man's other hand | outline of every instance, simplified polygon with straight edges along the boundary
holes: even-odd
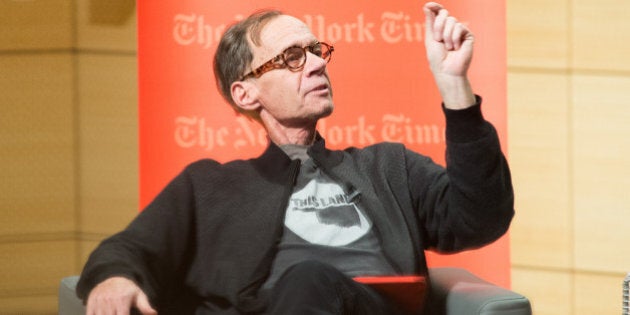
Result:
[[[156,315],[157,313],[151,306],[146,295],[135,282],[123,277],[112,277],[100,283],[90,292],[87,303],[87,315],[129,315],[132,307],[135,307],[142,315]]]

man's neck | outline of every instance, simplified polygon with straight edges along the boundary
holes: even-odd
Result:
[[[273,119],[264,119],[263,117],[262,121],[265,128],[271,141],[279,146],[290,144],[297,145],[311,145],[314,141],[316,134],[316,122],[314,122],[305,126],[293,127],[288,127]]]
[[[283,128],[280,130],[272,128],[267,127],[268,136],[272,142],[279,146],[291,144],[294,145],[311,145],[314,141],[316,133],[315,128],[302,128],[298,129],[288,128]]]

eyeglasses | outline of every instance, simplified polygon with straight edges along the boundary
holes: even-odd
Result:
[[[292,71],[297,71],[302,70],[306,62],[307,51],[323,59],[328,63],[330,61],[332,52],[334,51],[334,47],[328,44],[321,42],[318,42],[304,47],[296,46],[292,46],[286,49],[280,54],[248,73],[241,77],[240,81],[244,80],[250,77],[258,78],[267,72],[276,69],[287,68]]]

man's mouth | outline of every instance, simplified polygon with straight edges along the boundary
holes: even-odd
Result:
[[[329,86],[326,84],[320,84],[322,85],[318,85],[309,90],[309,93],[324,93],[324,92],[328,93],[329,91]]]

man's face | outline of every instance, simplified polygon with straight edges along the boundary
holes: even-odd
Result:
[[[261,111],[265,111],[283,125],[289,127],[299,127],[312,124],[320,118],[328,116],[333,111],[332,92],[329,78],[326,69],[326,61],[308,51],[303,70],[293,72],[287,68],[271,70],[254,80],[259,92],[258,99],[261,105]],[[281,53],[287,48],[293,46],[298,46],[302,47],[313,44],[317,39],[303,22],[291,16],[281,15],[268,22],[260,32],[261,46],[257,46],[250,42],[253,54],[252,69],[256,68]]]

